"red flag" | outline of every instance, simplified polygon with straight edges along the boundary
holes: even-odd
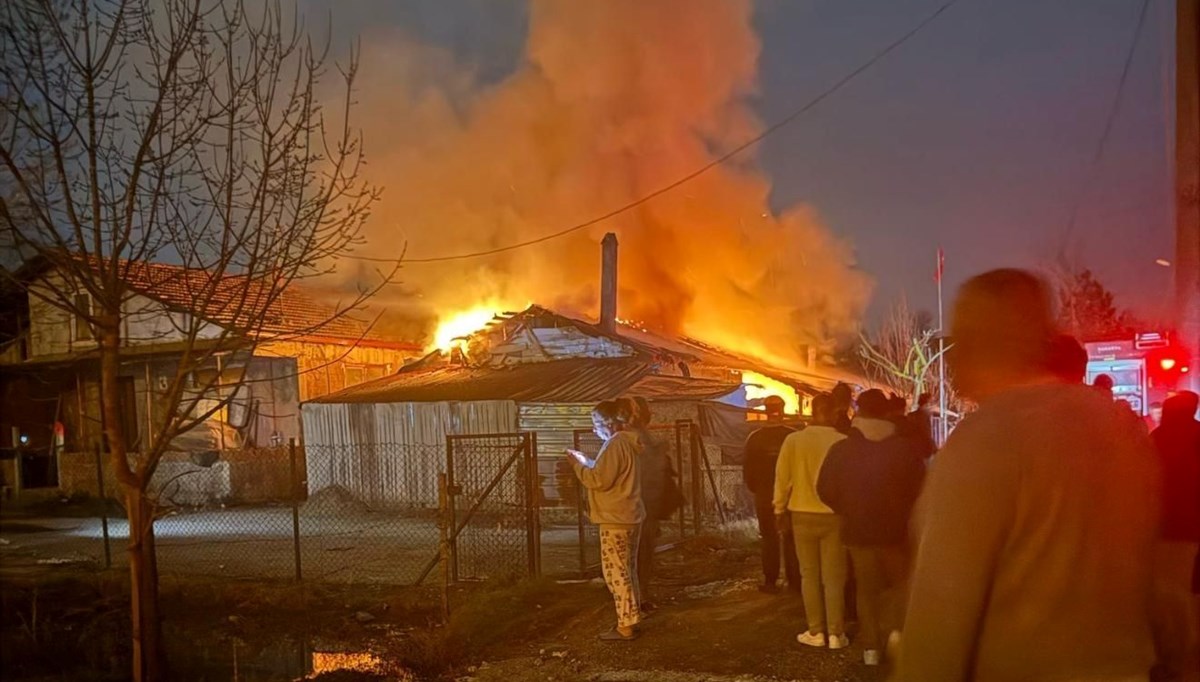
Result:
[[[935,274],[935,282],[941,282],[944,270],[944,254],[943,250],[940,246],[937,250],[937,264]]]

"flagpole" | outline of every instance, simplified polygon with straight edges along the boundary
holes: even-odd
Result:
[[[939,344],[938,368],[939,380],[939,447],[943,446],[947,438],[947,409],[945,377],[945,331],[943,305],[943,295],[942,286],[944,255],[942,250],[939,246],[937,254],[937,281]]]

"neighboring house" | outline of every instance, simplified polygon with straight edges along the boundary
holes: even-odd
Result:
[[[544,502],[554,503],[563,498],[559,468],[564,448],[571,446],[575,430],[591,429],[590,410],[601,400],[637,395],[649,399],[658,422],[670,423],[681,418],[697,423],[707,435],[736,434],[707,440],[713,466],[737,464],[747,424],[746,375],[752,373],[768,377],[806,397],[831,389],[842,376],[813,368],[802,371],[783,370],[687,339],[662,337],[611,321],[609,325],[590,324],[534,305],[522,312],[501,318],[463,339],[450,352],[435,352],[389,376],[303,403],[302,407],[310,494],[330,485],[343,486],[367,503],[383,506],[432,506],[437,502],[436,473],[445,469],[446,435],[536,432]]]
[[[274,300],[260,326],[252,357],[218,353],[208,365],[191,376],[191,386],[205,386],[214,375],[235,388],[233,395],[212,395],[233,400],[203,425],[174,440],[157,476],[165,481],[196,468],[213,469],[182,478],[164,496],[184,505],[223,500],[246,501],[277,496],[287,477],[257,474],[239,481],[237,461],[254,457],[254,449],[283,445],[300,435],[299,402],[390,374],[419,353],[420,346],[380,335],[363,322],[344,315],[325,325],[337,308],[296,287]],[[20,487],[57,486],[65,494],[96,491],[95,453],[101,446],[97,345],[89,324],[38,297],[39,286],[71,286],[54,267],[32,265],[19,272],[24,288],[0,291],[11,311],[4,317],[15,330],[0,351],[0,446],[23,451]],[[120,377],[122,416],[133,451],[149,441],[154,415],[163,409],[162,394],[175,374],[193,315],[202,315],[195,345],[203,349],[230,320],[221,317],[236,306],[216,292],[203,312],[195,311],[196,294],[208,274],[174,265],[131,262],[124,280],[130,294],[124,304]],[[10,458],[4,485],[19,486]],[[90,306],[87,292],[77,292],[76,306]]]

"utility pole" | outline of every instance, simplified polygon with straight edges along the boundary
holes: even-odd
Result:
[[[1200,387],[1200,278],[1200,51],[1200,0],[1176,0],[1175,137],[1175,204],[1176,244],[1174,268],[1179,338],[1192,356],[1192,391]]]

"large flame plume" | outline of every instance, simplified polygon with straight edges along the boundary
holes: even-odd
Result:
[[[446,51],[418,44],[393,30],[365,36],[356,122],[363,125],[371,161],[370,176],[387,188],[369,226],[370,255],[406,252],[415,258],[489,249],[533,238],[609,211],[689,173],[762,130],[747,100],[754,93],[759,47],[748,0],[608,0],[601,2],[531,1],[523,58],[514,72],[496,84],[482,85]],[[605,231],[616,231],[621,241],[619,313],[657,330],[688,335],[769,359],[801,362],[801,344],[825,345],[854,331],[869,294],[870,280],[856,269],[851,246],[831,233],[807,205],[773,213],[768,204],[771,185],[749,152],[619,217],[567,237],[485,259],[406,267],[402,278],[437,318],[448,318],[487,303],[492,310],[516,309],[528,301],[590,315],[598,309],[599,239]]]

